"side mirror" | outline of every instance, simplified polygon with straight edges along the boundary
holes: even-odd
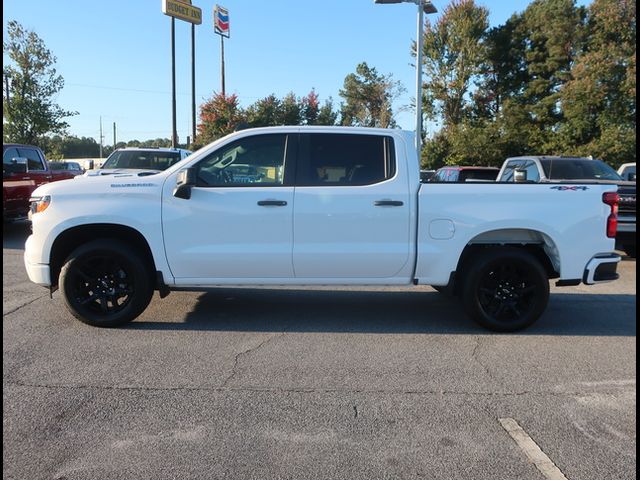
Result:
[[[173,191],[173,194],[176,198],[189,199],[191,198],[191,191],[192,187],[196,185],[197,176],[195,168],[187,168],[179,172],[177,177],[176,186]]]
[[[527,172],[526,170],[516,169],[514,172],[514,181],[517,183],[526,183],[527,181]]]
[[[634,181],[635,183],[636,179],[636,173],[629,173],[628,176],[628,180],[630,181]]]

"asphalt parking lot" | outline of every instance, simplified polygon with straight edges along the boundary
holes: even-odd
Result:
[[[621,279],[613,284],[552,289],[550,305],[542,320],[518,334],[494,334],[481,329],[465,317],[459,304],[427,287],[330,289],[316,288],[222,288],[203,293],[174,292],[162,301],[156,296],[144,315],[123,329],[98,329],[83,325],[66,312],[58,292],[50,300],[48,291],[29,282],[22,264],[22,248],[28,232],[27,224],[10,224],[3,232],[3,479],[247,478],[436,479],[545,479],[544,475],[505,429],[505,418],[516,422],[556,469],[546,472],[570,479],[627,479],[636,478],[636,261],[625,257],[620,267]]]

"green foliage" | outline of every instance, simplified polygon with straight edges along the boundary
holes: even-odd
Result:
[[[306,96],[299,98],[292,91],[280,100],[274,93],[258,100],[245,109],[241,108],[237,96],[233,95],[225,97],[217,93],[200,107],[200,123],[198,127],[199,134],[195,148],[233,132],[238,126],[262,127],[284,125],[335,125],[338,113],[334,111],[332,99],[326,100],[321,107],[318,94],[313,90]]]
[[[197,126],[198,133],[196,141],[200,144],[205,144],[213,141],[234,131],[237,126],[247,120],[244,111],[240,108],[237,94],[226,96],[221,93],[215,93],[212,97],[200,106],[200,119],[201,123]]]
[[[53,135],[53,136],[43,138],[41,144],[46,157],[52,159],[93,158],[98,158],[100,150],[99,145],[94,138],[88,137],[82,137]]]
[[[392,75],[380,75],[375,68],[368,66],[366,62],[358,64],[355,72],[346,76],[343,88],[339,93],[345,100],[341,108],[341,124],[348,126],[357,126],[387,128],[394,128],[396,124],[393,113],[392,103],[405,91],[400,82],[394,81]]]
[[[576,150],[606,159],[615,166],[635,158],[636,143],[635,138],[636,97],[635,89],[636,75],[635,67],[636,39],[635,3],[628,0],[595,0],[589,8],[588,36],[585,51],[572,66],[570,80],[563,85],[560,94],[565,119],[557,135],[558,143],[571,146]]]
[[[6,40],[3,43],[3,54],[9,57],[10,62],[4,65],[3,72],[3,141],[31,144],[40,144],[44,135],[55,133],[64,133],[68,125],[63,119],[77,113],[64,110],[54,102],[55,95],[64,87],[64,80],[54,67],[56,59],[46,47],[42,39],[33,32],[25,29],[17,21],[8,21]]]
[[[485,31],[474,49],[472,39],[478,39],[481,25],[472,19],[461,21],[474,8],[472,0],[452,2],[435,26],[427,25],[425,36],[425,69],[428,73],[425,111],[429,117],[439,121],[444,126],[423,147],[423,164],[432,168],[447,164],[499,165],[509,156],[532,154],[594,156],[615,166],[635,159],[636,139],[636,6],[631,0],[594,0],[588,8],[577,7],[574,0],[533,0],[523,13],[515,14],[502,25]],[[480,54],[479,68],[473,69],[478,58],[475,54]],[[455,64],[461,60],[464,68],[456,69]],[[466,43],[467,47],[463,55],[460,45]]]
[[[488,10],[475,4],[474,0],[455,0],[447,6],[435,25],[433,26],[427,18],[424,37],[424,70],[426,79],[424,87],[424,111],[427,118],[432,119],[441,118],[445,129],[461,122],[470,115],[470,107],[468,97],[471,81],[480,72],[483,60],[486,56],[486,48],[483,42],[483,38],[488,27]],[[415,43],[412,49],[415,56]]]

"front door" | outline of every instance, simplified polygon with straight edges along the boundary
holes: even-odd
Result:
[[[175,181],[175,175],[167,179],[163,195],[163,228],[168,262],[177,284],[231,283],[235,279],[268,279],[293,277],[292,254],[293,189],[290,173],[296,150],[296,135],[278,134],[253,135],[240,138],[219,148],[195,164],[198,180],[189,199],[176,198],[171,194]]]

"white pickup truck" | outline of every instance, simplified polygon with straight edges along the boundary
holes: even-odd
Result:
[[[164,297],[173,289],[192,289],[222,285],[392,285],[427,284],[461,297],[466,312],[483,326],[500,332],[526,328],[544,312],[549,296],[549,279],[557,279],[557,285],[592,284],[614,280],[620,256],[614,253],[617,201],[616,186],[575,184],[420,183],[420,170],[412,133],[394,130],[329,127],[276,127],[240,131],[212,143],[167,170],[150,176],[116,175],[47,184],[35,190],[31,210],[33,232],[26,242],[24,261],[30,280],[61,292],[69,311],[89,325],[111,327],[133,320],[145,310],[155,289]],[[252,175],[233,175],[249,169]]]

